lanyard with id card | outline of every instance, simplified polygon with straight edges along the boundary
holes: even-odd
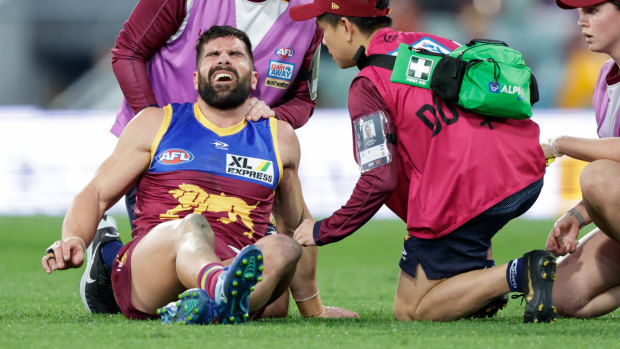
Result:
[[[388,148],[388,138],[387,136],[389,132],[388,121],[383,112],[379,111],[378,112],[360,117],[353,122],[354,131],[356,140],[356,155],[360,169],[362,173],[376,167],[390,163],[392,159],[392,155]]]

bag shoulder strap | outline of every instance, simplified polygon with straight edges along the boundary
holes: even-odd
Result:
[[[360,71],[364,68],[368,66],[375,66],[384,68],[389,70],[393,70],[394,64],[396,60],[396,56],[389,55],[385,54],[373,54],[368,57],[365,53],[365,47],[361,45],[353,58],[357,66]]]

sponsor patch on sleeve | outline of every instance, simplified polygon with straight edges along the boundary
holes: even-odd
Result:
[[[292,79],[295,68],[295,64],[282,62],[273,60],[270,60],[268,69],[267,76],[273,78],[287,81],[291,81]]]
[[[293,74],[295,70],[295,64],[278,61],[274,60],[270,60],[266,78],[265,85],[268,86],[283,89],[287,89],[289,86],[293,77]]]

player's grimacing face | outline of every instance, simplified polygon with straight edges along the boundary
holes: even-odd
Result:
[[[195,81],[200,96],[209,105],[222,109],[228,109],[233,108],[241,104],[248,98],[250,91],[256,87],[255,71],[253,72],[251,59],[243,42],[234,36],[213,39],[206,43],[198,64],[197,76]]]
[[[579,16],[578,25],[582,31],[590,50],[594,52],[606,53],[615,58],[620,57],[620,11],[611,2],[606,2],[601,4],[589,7],[579,8]]]

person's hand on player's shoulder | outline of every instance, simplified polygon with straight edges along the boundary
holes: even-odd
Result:
[[[251,121],[257,121],[262,118],[275,117],[275,113],[265,102],[254,97],[249,99],[250,103],[250,108],[245,116],[246,120]]]

